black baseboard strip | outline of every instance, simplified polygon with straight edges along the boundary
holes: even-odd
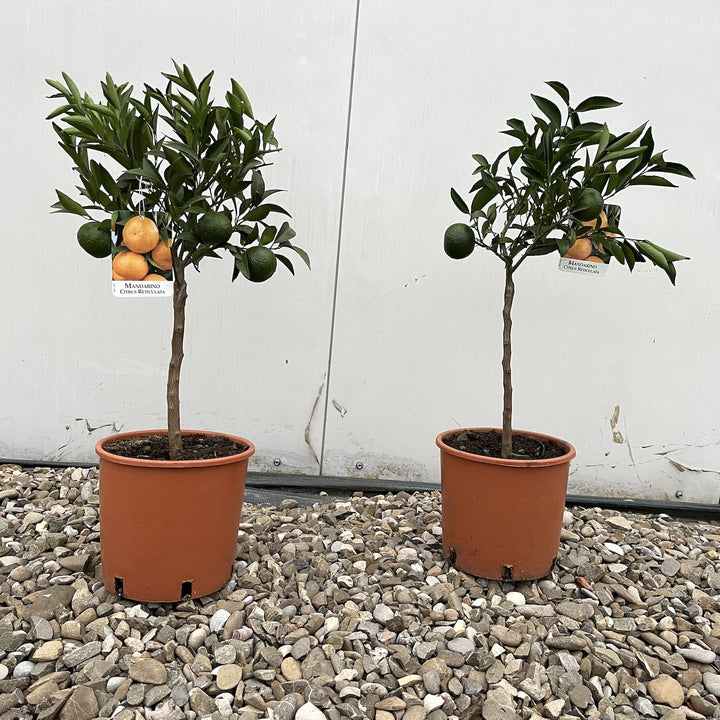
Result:
[[[295,499],[306,503],[345,498],[357,492],[367,495],[406,492],[426,492],[440,490],[439,483],[394,480],[373,478],[280,474],[260,472],[249,472],[247,478],[246,501],[264,504],[275,501],[279,504],[284,499]],[[565,503],[571,507],[598,507],[620,511],[659,514],[663,513],[676,517],[715,521],[720,521],[720,505],[660,500],[568,495]],[[0,465],[11,464],[29,468],[44,467],[63,469],[72,467],[89,468],[97,466],[91,463],[52,462],[17,460],[0,458]]]

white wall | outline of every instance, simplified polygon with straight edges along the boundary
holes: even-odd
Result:
[[[231,75],[246,87],[259,117],[278,116],[276,131],[283,147],[271,176],[293,214],[298,243],[310,252],[314,270],[279,275],[263,286],[229,282],[229,261],[206,266],[190,281],[190,332],[183,377],[183,424],[244,434],[259,446],[254,468],[331,475],[438,480],[436,433],[454,426],[499,424],[501,265],[489,254],[456,264],[442,254],[442,231],[460,218],[449,198],[449,187],[469,188],[473,151],[491,156],[503,148],[505,119],[532,115],[531,93],[545,93],[544,80],[559,79],[578,97],[604,93],[625,102],[606,116],[611,128],[626,129],[650,119],[658,146],[693,169],[697,181],[681,180],[679,189],[635,188],[620,196],[624,229],[692,256],[680,265],[675,289],[661,271],[640,265],[632,275],[614,263],[603,280],[560,273],[554,256],[527,263],[518,273],[514,341],[515,426],[555,434],[576,444],[570,492],[622,496],[714,502],[720,497],[719,252],[714,236],[720,217],[720,144],[717,131],[720,91],[714,72],[720,58],[720,5],[711,0],[684,5],[669,0],[605,2],[602,7],[566,0],[429,3],[406,0],[227,2],[45,2],[2,4],[0,58],[3,239],[5,263],[0,264],[0,320],[5,351],[0,358],[0,456],[38,460],[90,460],[94,442],[112,430],[162,426],[171,305],[163,300],[125,301],[111,297],[105,264],[81,253],[75,244],[76,218],[48,213],[55,189],[73,187],[72,172],[44,117],[52,108],[42,79],[67,71],[83,87],[95,92],[106,69],[118,80],[157,82],[174,57],[200,73],[215,68],[218,96]]]

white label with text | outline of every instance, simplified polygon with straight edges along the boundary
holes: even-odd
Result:
[[[559,262],[559,269],[563,271],[595,276],[604,276],[607,271],[608,265],[602,262],[596,262],[580,260],[568,258],[561,258]]]
[[[173,282],[169,281],[120,281],[112,280],[112,287],[113,295],[117,297],[121,297],[125,298],[130,297],[172,297],[173,291]]]

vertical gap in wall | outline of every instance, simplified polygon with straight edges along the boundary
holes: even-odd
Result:
[[[329,402],[336,314],[341,244],[343,227],[350,134],[354,84],[359,20],[360,0],[356,0],[353,41],[348,100],[341,189],[334,284],[333,289],[328,357],[325,387],[325,397],[319,467],[319,475],[323,475]]]

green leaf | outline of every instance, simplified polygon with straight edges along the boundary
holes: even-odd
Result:
[[[640,141],[640,145],[644,146],[646,148],[642,156],[642,162],[645,166],[650,162],[654,149],[654,142],[652,134],[652,128],[648,127],[645,133]]]
[[[512,118],[507,120],[507,124],[514,132],[514,136],[524,142],[528,137],[528,133],[525,126],[524,122],[521,120],[516,118]],[[477,158],[479,156],[473,156]],[[505,132],[509,134],[506,130]]]
[[[164,143],[165,146],[172,148],[185,155],[196,162],[200,163],[200,158],[194,150],[187,144],[182,142],[166,140]]]
[[[59,201],[51,207],[55,208],[61,212],[66,212],[72,214],[81,215],[79,216],[90,218],[90,217],[84,207],[64,193],[56,189],[56,193]]]
[[[549,244],[542,243],[536,244],[531,245],[526,254],[529,256],[542,256],[550,254],[558,251],[557,243],[553,242]]]
[[[544,176],[547,170],[547,165],[540,159],[529,154],[522,155],[522,160],[531,168],[541,175]]]
[[[610,181],[608,185],[609,191],[616,192],[621,190],[628,185],[629,181],[639,168],[641,162],[639,158],[636,158],[627,163],[619,172],[611,174]]]
[[[262,245],[268,245],[272,243],[275,239],[276,235],[276,228],[272,226],[267,226],[260,237],[259,242]]]
[[[584,112],[601,109],[605,109],[620,106],[622,103],[605,96],[593,96],[582,101],[575,109],[576,112]]]
[[[610,152],[624,149],[637,140],[643,132],[647,123],[643,123],[641,126],[630,132],[622,134],[612,141],[607,147],[607,151]]]
[[[103,105],[92,102],[88,102],[84,104],[87,108],[104,116],[110,119],[114,120],[117,118],[117,114],[114,110]]]
[[[638,248],[653,264],[658,266],[667,271],[669,266],[668,261],[664,254],[650,243],[645,241],[636,241],[635,243]]]
[[[291,246],[291,249],[297,253],[303,260],[309,269],[311,269],[310,259],[307,253],[303,249],[296,246]],[[281,256],[279,255],[276,257],[280,258]]]
[[[271,211],[269,206],[265,205],[261,205],[254,208],[247,213],[243,220],[248,222],[252,222],[260,220],[267,218]]]
[[[523,152],[523,146],[514,146],[508,149],[508,156],[511,165],[514,165]]]
[[[254,169],[252,173],[251,190],[251,195],[254,202],[259,202],[263,200],[265,189],[265,184],[261,173]]]
[[[80,93],[76,85],[66,72],[62,72],[63,79],[64,79],[69,89],[71,94],[77,105],[82,105],[82,98]]]
[[[471,205],[471,213],[474,214],[483,209],[488,202],[498,195],[498,191],[491,188],[483,187],[474,195]]]
[[[464,214],[470,214],[470,211],[466,203],[460,195],[452,187],[450,191],[451,198],[457,208]]]
[[[602,130],[603,124],[592,122],[579,124],[566,134],[560,144],[560,147],[581,143],[588,140],[593,137]]]
[[[660,252],[664,255],[668,262],[673,262],[690,259],[689,257],[661,247],[655,243],[647,241],[647,244],[651,245]]]
[[[679,187],[667,179],[656,175],[643,175],[633,178],[627,183],[629,186],[638,185],[643,185],[667,187]]]
[[[68,104],[65,104],[58,107],[45,118],[46,120],[50,120],[56,117],[65,113],[69,110],[71,110],[73,106]]]
[[[291,240],[296,234],[294,230],[290,226],[287,221],[283,223],[278,231],[276,238],[276,242],[281,243]]]
[[[546,81],[545,85],[546,84],[556,91],[557,93],[563,100],[566,105],[569,105],[569,97],[570,97],[568,88],[562,83],[557,81]]]
[[[606,152],[601,161],[605,162],[618,159],[622,159],[636,157],[640,157],[646,149],[641,146],[628,148],[611,152]]]
[[[111,104],[116,108],[120,108],[120,101],[116,85],[109,73],[106,73],[105,81],[102,85],[104,94],[109,103]]]
[[[234,253],[235,257],[233,268],[232,280],[234,281],[240,273],[247,279],[249,279],[249,272],[247,258],[245,252],[238,251],[240,252]]]
[[[610,140],[610,135],[609,130],[607,124],[604,124],[600,132],[598,142],[597,152],[595,158],[595,163],[597,163],[604,150],[608,147],[608,144]]]
[[[625,265],[625,255],[622,248],[619,244],[608,238],[607,238],[602,241],[603,247],[609,250],[612,254],[621,264]]]
[[[673,162],[668,161],[662,166],[661,171],[665,173],[675,174],[693,179],[695,179],[693,173],[685,166],[679,163]]]
[[[562,124],[562,116],[558,107],[551,101],[541,96],[530,94],[533,100],[543,113],[550,120],[552,124],[559,128]]]
[[[624,241],[620,246],[623,252],[629,268],[631,272],[634,267],[636,260],[636,253],[627,241]]]
[[[251,105],[247,95],[244,89],[233,79],[231,81],[232,93],[239,98],[242,102],[244,106],[243,111],[248,117],[253,118],[253,113]]]
[[[58,91],[60,95],[64,96],[69,100],[72,96],[71,92],[63,85],[58,81],[51,79],[45,79],[46,83]],[[52,97],[58,97],[57,95]]]
[[[527,134],[521,131],[515,130],[503,130],[499,133],[514,137],[524,143],[527,139]]]
[[[555,242],[561,256],[564,256],[568,251],[571,245],[571,240],[566,236],[564,235],[558,238],[557,238]]]
[[[200,99],[203,104],[207,104],[209,100],[209,95],[210,91],[211,83],[214,73],[214,71],[210,71],[202,80],[199,86],[199,95]]]
[[[295,274],[293,266],[290,260],[286,257],[280,254],[275,253],[275,256],[291,273],[293,276]]]

